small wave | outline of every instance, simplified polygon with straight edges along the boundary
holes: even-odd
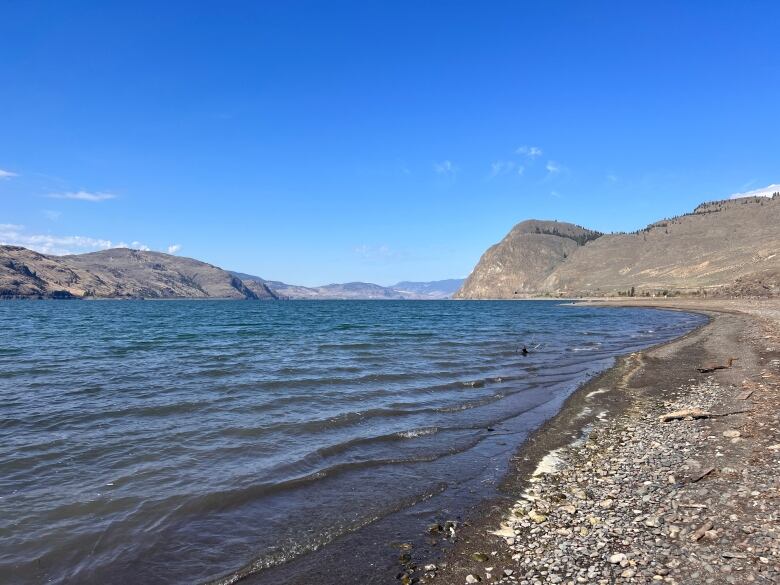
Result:
[[[483,380],[473,380],[469,381],[465,381],[461,383],[464,387],[480,388],[485,386],[485,381]]]
[[[366,329],[371,327],[371,325],[367,324],[342,323],[334,326],[332,330],[340,331],[344,330],[361,329]]]
[[[344,350],[346,351],[351,350],[370,349],[378,347],[376,343],[360,342],[352,342],[350,343],[323,343],[318,346],[318,350]]]
[[[404,431],[397,433],[398,436],[404,438],[413,438],[433,435],[439,432],[439,429],[436,427],[431,427],[429,428],[423,428]]]

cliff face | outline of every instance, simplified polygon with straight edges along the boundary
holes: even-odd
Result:
[[[708,203],[700,206],[692,213],[668,220],[659,221],[636,233],[605,235],[575,246],[558,240],[529,240],[524,222],[515,227],[506,238],[485,253],[458,294],[457,298],[516,298],[523,295],[590,296],[625,294],[633,288],[636,294],[671,292],[773,296],[780,292],[780,197],[770,198],[749,198]]]
[[[600,233],[567,223],[550,221],[528,220],[516,225],[502,241],[488,249],[454,298],[486,299],[491,298],[512,298],[537,294],[542,288],[545,281],[581,244],[599,237]]]
[[[0,246],[0,298],[217,298],[240,299],[274,298],[268,289],[252,291],[238,278],[219,268],[196,260],[155,252],[148,252],[121,248],[80,255],[62,256],[47,256],[21,247]]]

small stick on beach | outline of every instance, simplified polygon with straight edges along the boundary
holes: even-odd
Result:
[[[695,419],[702,419],[715,418],[750,412],[753,409],[745,409],[722,413],[712,413],[695,408],[681,410],[662,415],[659,418],[661,422],[668,422],[676,420]]]
[[[730,357],[728,361],[727,365],[717,364],[709,364],[695,369],[701,373],[710,373],[714,371],[723,369],[727,369],[731,368],[734,361],[739,358]]]

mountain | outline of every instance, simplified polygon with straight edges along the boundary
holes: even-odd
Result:
[[[425,295],[426,297],[443,299],[450,298],[457,292],[464,282],[464,279],[447,279],[438,281],[424,282],[401,281],[390,288],[403,293]]]
[[[487,250],[456,296],[456,298],[512,298],[517,295],[533,295],[542,290],[545,279],[578,248],[588,242],[599,238],[602,234],[573,224],[553,221],[527,220],[516,225],[502,241]]]
[[[255,282],[264,284],[281,298],[296,300],[316,299],[327,300],[434,300],[450,298],[462,283],[463,279],[453,279],[429,282],[402,282],[390,287],[385,287],[371,283],[356,282],[309,287],[293,285],[278,281],[267,280],[260,277],[238,272],[232,272],[233,276],[240,278],[250,289]]]
[[[768,197],[749,197],[702,204],[691,213],[654,223],[636,232],[604,235],[572,224],[530,220],[516,225],[503,240],[486,251],[455,297],[463,299],[496,298],[515,298],[527,296],[608,296],[627,295],[687,294],[770,296],[780,294],[780,196]]]
[[[240,279],[217,267],[192,259],[155,252],[119,248],[79,255],[48,256],[17,246],[0,246],[0,298],[215,298],[238,299],[271,299],[276,297],[266,286],[255,287],[251,291]]]

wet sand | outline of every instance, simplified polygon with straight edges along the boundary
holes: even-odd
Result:
[[[420,559],[401,581],[449,584],[492,582],[530,584],[557,583],[780,583],[780,302],[741,300],[712,301],[609,299],[609,305],[650,306],[707,313],[712,321],[699,330],[668,344],[626,356],[613,367],[578,390],[559,413],[522,445],[502,486],[506,497],[482,504],[456,531],[454,547],[441,558]],[[658,417],[676,410],[696,408],[719,416],[663,422]],[[703,373],[696,368],[727,364],[730,357],[738,358],[731,367]]]

